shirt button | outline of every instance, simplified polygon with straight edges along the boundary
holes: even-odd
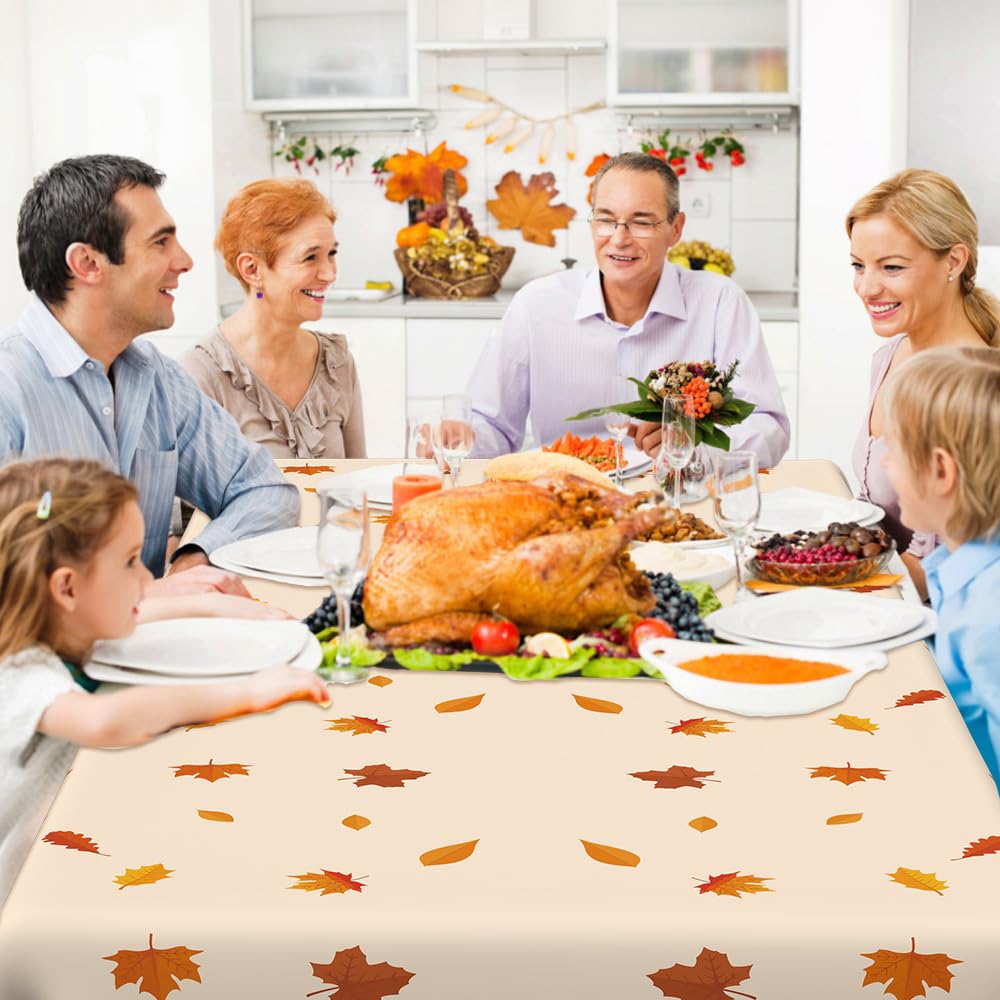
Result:
[[[89,370],[93,370],[95,366],[93,362],[89,361],[85,362],[85,367]]]
[[[106,416],[110,415],[112,411],[110,406],[106,406],[102,408],[102,413]]]

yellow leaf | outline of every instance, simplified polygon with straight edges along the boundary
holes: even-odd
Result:
[[[944,895],[942,891],[948,887],[946,883],[937,879],[935,873],[925,873],[917,870],[899,867],[895,873],[886,873],[891,880],[910,888],[936,892],[940,895]]]
[[[589,711],[601,713],[616,714],[621,713],[623,709],[621,705],[614,702],[573,694],[573,697],[580,707]]]
[[[718,822],[708,816],[702,816],[692,820],[687,824],[698,832],[706,832],[718,826]]]
[[[169,876],[174,870],[167,869],[161,864],[156,864],[132,869],[126,868],[124,873],[116,877],[113,881],[119,885],[119,891],[127,887],[152,884]]]
[[[342,819],[342,825],[355,830],[360,830],[371,824],[371,821],[365,817],[355,814]]]
[[[841,714],[831,720],[833,723],[847,730],[865,732],[874,735],[875,731],[879,729],[879,725],[874,723],[870,719],[849,715]]]
[[[641,858],[637,855],[624,849],[595,843],[580,839],[587,854],[594,860],[604,864],[620,866],[635,867],[639,865]]]
[[[855,823],[861,820],[863,813],[857,813],[855,814],[839,814],[831,816],[826,820],[826,825],[841,825]]]
[[[208,820],[222,822],[234,822],[233,816],[225,812],[217,811],[204,810],[198,809],[198,815],[202,818]]]
[[[334,894],[343,894],[349,891],[361,892],[365,887],[364,883],[354,879],[352,873],[342,873],[323,869],[319,874],[311,872],[298,875],[291,875],[287,877],[299,880],[297,884],[287,888],[306,891],[320,891],[321,895]]]
[[[481,702],[485,696],[485,693],[477,695],[446,701],[439,703],[435,706],[436,711],[440,713],[447,713],[467,711],[476,708]]]
[[[420,855],[420,860],[423,865],[427,866],[451,864],[465,860],[472,855],[479,841],[478,838],[471,841],[445,846],[427,851]]]

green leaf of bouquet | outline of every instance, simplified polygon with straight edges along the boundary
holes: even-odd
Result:
[[[626,678],[638,675],[642,670],[642,660],[627,658],[599,657],[585,664],[581,670],[582,676],[593,677],[603,677]]]
[[[727,434],[719,427],[712,425],[705,425],[702,421],[696,422],[696,432],[697,444],[702,444],[722,450],[729,451],[730,440]]]
[[[575,415],[565,418],[569,420],[577,420],[590,419],[611,412],[617,412],[637,417],[640,419],[649,420],[654,418],[647,415],[653,411],[649,404],[641,401],[615,404],[582,411]],[[656,411],[655,419],[660,420],[660,412]]]

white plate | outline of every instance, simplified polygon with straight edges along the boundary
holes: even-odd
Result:
[[[669,686],[684,698],[701,705],[747,716],[781,716],[807,714],[837,704],[846,697],[854,683],[869,672],[883,668],[888,663],[884,653],[870,651],[858,652],[838,650],[818,654],[812,649],[789,647],[770,647],[762,645],[734,646],[652,638],[639,643],[639,653],[646,661],[660,670]],[[735,653],[747,653],[832,663],[847,668],[848,672],[820,680],[786,684],[761,684],[724,681],[701,676],[676,665],[692,659]]]
[[[232,680],[232,674],[206,674],[187,676],[121,668],[98,662],[92,661],[84,667],[84,672],[93,679],[102,681],[137,685],[148,684],[176,685],[194,683],[212,683]],[[309,671],[315,670],[321,664],[323,653],[319,643],[314,636],[310,634],[301,652],[288,664]]]
[[[761,508],[757,526],[758,531],[770,533],[786,533],[798,530],[815,531],[824,529],[832,522],[855,522],[862,526],[874,525],[884,517],[886,511],[867,501],[854,498],[842,498],[815,491],[796,488],[790,488],[761,494]]]
[[[392,482],[395,477],[403,474],[403,466],[401,462],[388,465],[371,467],[353,472],[324,477],[313,485],[318,490],[333,484],[365,491],[369,504],[391,507],[392,501]],[[413,463],[413,468],[419,463]]]
[[[301,577],[272,573],[250,569],[237,563],[218,557],[217,552],[210,554],[211,563],[219,568],[240,576],[257,578],[297,586],[315,588],[324,588],[328,593],[331,587],[324,579],[308,577]]]
[[[704,582],[715,588],[723,586],[735,576],[735,557],[731,548],[715,548],[704,551],[688,549],[681,545],[656,542],[640,542],[633,545],[630,552],[633,561],[640,570],[671,573],[678,582]]]
[[[280,530],[245,539],[220,547],[211,555],[244,568],[278,575],[313,578],[319,586],[324,580],[316,552],[317,527],[313,525]]]
[[[380,301],[401,294],[399,290],[392,290],[357,288],[335,288],[326,290],[325,298],[330,301]]]
[[[829,649],[873,643],[889,639],[919,627],[924,620],[923,609],[906,602],[828,588],[810,587],[749,600],[717,610],[706,617],[706,624],[713,629],[721,629],[738,640]]]
[[[104,664],[179,676],[237,674],[252,672],[272,664],[290,662],[305,646],[310,632],[303,623],[292,621],[216,618],[187,618],[151,622],[139,625],[133,634],[125,639],[100,641],[93,647],[92,658]]]

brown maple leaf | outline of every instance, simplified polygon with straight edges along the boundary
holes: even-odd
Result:
[[[944,693],[938,690],[920,690],[904,696],[897,700],[896,704],[889,708],[903,707],[921,704],[941,699],[945,697]]]
[[[708,777],[716,771],[699,771],[692,767],[673,765],[665,771],[653,770],[638,772],[631,772],[630,775],[644,781],[654,782],[654,787],[658,789],[674,789],[684,787],[700,788],[704,787],[704,780],[719,781]]]
[[[680,734],[703,737],[709,734],[733,732],[727,727],[731,724],[720,720],[701,718],[683,720],[670,728],[671,734]]]
[[[774,891],[762,884],[773,879],[769,877],[759,877],[751,875],[741,875],[737,872],[710,876],[696,887],[701,895],[710,892],[720,896],[732,896],[738,898],[744,893],[749,894]]]
[[[139,993],[147,993],[159,1000],[164,1000],[170,992],[180,989],[179,980],[191,980],[200,983],[199,965],[190,960],[202,951],[181,946],[165,949],[153,948],[152,933],[149,934],[149,948],[141,951],[121,950],[110,956],[103,956],[102,959],[118,963],[112,971],[117,989],[126,984],[139,983]]]
[[[48,833],[42,838],[43,842],[83,852],[99,854],[103,856],[110,856],[100,852],[99,847],[92,839],[81,834],[69,831],[53,831]]]
[[[875,983],[888,984],[884,993],[890,993],[899,1000],[911,1000],[919,996],[926,996],[924,986],[937,987],[949,993],[951,980],[954,975],[947,967],[952,964],[961,964],[961,960],[954,959],[944,953],[924,954],[915,951],[915,939],[911,937],[911,950],[908,954],[881,949],[873,953],[861,953],[863,957],[871,959],[873,964],[866,968],[862,987]]]
[[[730,989],[749,978],[752,965],[734,967],[725,954],[703,947],[693,966],[677,964],[648,975],[654,985],[667,997],[679,998],[679,1000],[729,1000],[733,996],[749,997],[751,995]]]
[[[177,766],[173,766],[175,777],[190,776],[212,782],[234,775],[241,775],[248,776],[248,765],[236,764],[222,764],[216,765],[211,758],[207,764],[189,764]]]
[[[344,769],[346,774],[358,778],[355,784],[359,787],[367,785],[373,785],[381,787],[403,787],[405,781],[412,780],[428,775],[430,773],[416,770],[394,769],[383,763],[370,765],[357,769]]]
[[[960,858],[951,860],[959,860],[971,857],[980,856],[1000,852],[1000,836],[990,836],[974,842],[964,849],[963,853]]]
[[[119,885],[119,892],[125,888],[140,885],[150,885],[170,876],[175,870],[167,869],[161,864],[142,866],[135,869],[126,869],[124,873],[114,878],[114,883]]]
[[[327,729],[343,732],[349,732],[353,735],[370,734],[377,732],[384,732],[388,731],[388,725],[380,723],[376,718],[361,717],[356,715],[349,718],[344,717],[333,720],[325,720],[333,723]]]
[[[838,781],[846,785],[867,780],[885,780],[885,776],[890,771],[878,768],[853,768],[848,761],[847,767],[838,767],[824,766],[811,768],[812,772],[810,778],[828,778],[834,781]]]
[[[567,205],[552,205],[550,200],[557,195],[554,174],[547,172],[531,176],[526,187],[517,171],[508,171],[496,186],[498,198],[487,200],[487,208],[499,221],[501,229],[520,229],[525,241],[548,246],[556,246],[553,230],[567,228],[569,222],[576,214],[575,210]]]
[[[323,869],[320,874],[311,872],[298,875],[291,875],[287,877],[299,880],[299,884],[287,888],[308,891],[321,890],[321,895],[334,894],[343,894],[350,890],[360,893],[364,887],[364,883],[353,879],[352,873],[342,873]]]
[[[333,988],[314,991],[306,996],[314,996],[321,993],[333,993],[337,1000],[380,1000],[387,996],[397,995],[415,975],[403,968],[384,962],[373,965],[369,964],[364,953],[358,945],[351,948],[338,951],[329,964],[311,963],[313,975]]]

